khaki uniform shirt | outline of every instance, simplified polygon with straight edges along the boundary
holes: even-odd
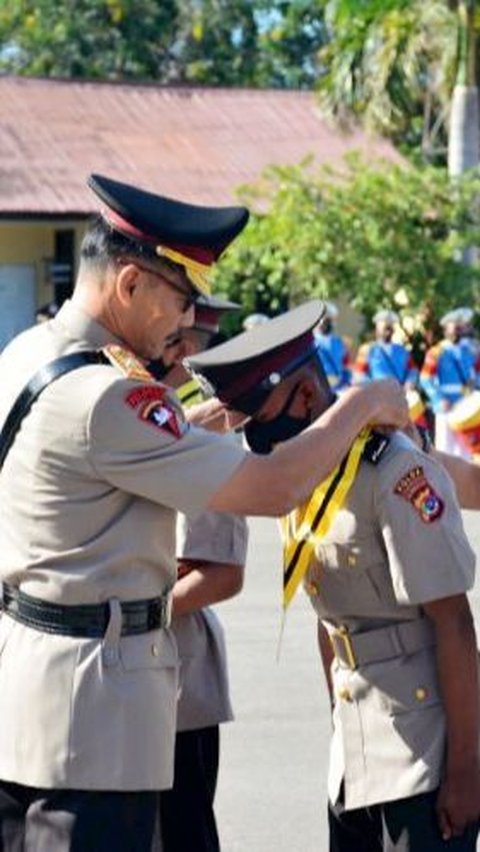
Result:
[[[177,731],[184,731],[212,726],[233,719],[233,714],[230,701],[225,641],[223,628],[213,608],[205,608],[172,619],[172,627],[177,643],[180,660],[180,684],[177,723]],[[178,558],[202,560],[229,565],[245,565],[248,535],[246,520],[235,515],[206,512],[191,518],[179,515],[177,552]]]
[[[305,587],[314,608],[330,634],[344,624],[350,631],[355,652],[355,639],[368,642],[372,659],[383,658],[350,669],[344,660],[334,660],[332,671],[335,694],[334,727],[330,758],[329,796],[336,803],[343,783],[346,809],[351,809],[415,795],[438,787],[445,750],[445,717],[437,679],[433,627],[422,616],[421,604],[465,592],[473,586],[475,558],[466,538],[452,482],[443,468],[419,450],[404,436],[397,432],[377,466],[363,460],[345,505],[338,513],[328,533],[316,548],[316,560],[307,572]]]
[[[120,637],[118,602],[158,596],[175,581],[175,509],[193,513],[204,509],[210,497],[242,461],[245,453],[231,442],[186,425],[174,396],[153,401],[159,417],[150,416],[152,387],[157,395],[162,393],[161,386],[125,377],[110,365],[90,365],[61,377],[44,391],[23,422],[0,475],[0,578],[39,598],[67,605],[111,601],[111,622],[103,640],[65,637],[32,629],[3,616],[0,625],[0,779],[38,787],[131,790],[168,788],[172,784],[177,684],[177,652],[171,630],[157,630],[142,635]],[[66,303],[53,321],[28,330],[9,345],[0,358],[0,420],[2,424],[19,392],[40,366],[67,352],[100,348],[115,341],[106,330],[71,303]]]

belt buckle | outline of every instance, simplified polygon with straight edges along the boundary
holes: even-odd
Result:
[[[349,669],[354,670],[357,668],[357,662],[348,628],[342,625],[342,626],[334,630],[330,637],[331,644],[335,655],[342,662],[346,662]],[[340,644],[344,652],[344,656],[337,653],[337,642]]]

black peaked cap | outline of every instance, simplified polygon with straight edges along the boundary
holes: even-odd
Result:
[[[88,185],[110,210],[141,232],[146,237],[164,244],[198,247],[210,249],[216,259],[227,246],[241,231],[247,223],[249,215],[247,208],[238,206],[211,207],[189,204],[153,193],[98,174],[92,174],[88,179]]]

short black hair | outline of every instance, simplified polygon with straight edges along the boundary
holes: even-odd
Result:
[[[146,260],[157,265],[184,273],[184,267],[164,257],[160,258],[156,252],[155,245],[144,242],[124,234],[113,228],[100,214],[91,219],[86,233],[81,243],[80,254],[81,261],[105,270],[109,264],[113,264],[126,257],[136,258]]]

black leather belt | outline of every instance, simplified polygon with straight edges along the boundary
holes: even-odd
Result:
[[[28,626],[43,632],[69,636],[90,638],[101,637],[105,634],[109,622],[110,614],[109,603],[64,606],[35,598],[7,584],[3,584],[3,610],[12,618]],[[168,627],[170,620],[170,592],[166,591],[162,596],[150,599],[121,602],[122,622],[122,635],[132,635],[145,633],[156,629]]]

